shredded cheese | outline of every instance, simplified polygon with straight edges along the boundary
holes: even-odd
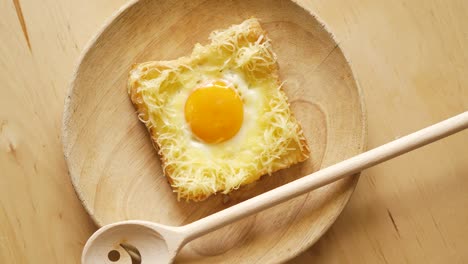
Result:
[[[211,43],[204,46],[196,44],[190,57],[183,57],[173,61],[148,62],[136,65],[130,73],[128,86],[131,99],[139,111],[138,118],[149,128],[153,140],[158,146],[165,174],[170,178],[171,184],[179,199],[194,200],[202,200],[211,195],[220,192],[227,194],[241,186],[258,180],[261,176],[289,166],[307,158],[308,149],[300,126],[293,116],[285,95],[278,80],[276,55],[272,50],[270,39],[264,35],[256,19],[249,19],[238,25],[234,25],[227,29],[213,32],[210,36]],[[184,131],[182,122],[174,117],[178,115],[175,109],[167,106],[177,94],[180,87],[190,82],[193,75],[200,73],[213,73],[227,69],[242,72],[251,84],[268,87],[268,100],[257,123],[263,130],[246,146],[242,155],[214,155],[209,159],[203,158],[197,150],[191,147],[188,136]]]

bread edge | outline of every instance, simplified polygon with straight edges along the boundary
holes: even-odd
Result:
[[[296,118],[290,106],[289,99],[281,85],[281,82],[279,74],[279,66],[277,62],[273,65],[272,73],[276,76],[277,84],[280,88],[280,91],[284,96],[290,110],[290,117],[298,124],[296,132],[301,139],[299,144],[302,149],[295,161],[289,164],[275,168],[270,174],[290,167],[299,163],[303,162],[309,158],[310,151],[307,140],[304,135],[301,123]],[[138,104],[136,100],[138,98],[142,99],[140,93],[136,92],[137,87],[131,82],[132,79],[130,75],[137,67],[140,63],[134,63],[129,72],[129,76],[127,86],[129,97],[138,114],[140,120],[140,115],[143,115],[147,120],[149,116],[148,108],[143,104]],[[164,166],[168,160],[160,150],[161,146],[157,140],[158,134],[154,126],[150,126],[148,122],[144,122],[151,139],[153,147],[158,151],[163,168],[167,168]],[[254,23],[251,24],[249,29],[254,35],[255,39],[258,39],[260,35],[264,35],[268,39],[266,31],[261,26],[257,19]],[[181,60],[188,59],[188,57],[182,57],[178,59],[169,61],[152,61],[152,67],[156,68],[160,67],[167,68],[168,63],[175,64]],[[212,194],[188,197],[179,197],[187,200],[191,200],[197,202],[202,201],[218,193],[212,193]],[[178,189],[173,187],[173,180],[171,176],[172,173],[169,168],[163,171],[170,186],[174,192],[178,193]],[[262,169],[256,176],[254,181],[241,183],[240,187],[250,184],[259,180],[269,173]],[[273,46],[270,51],[274,52]],[[222,192],[224,190],[218,190],[218,192]]]

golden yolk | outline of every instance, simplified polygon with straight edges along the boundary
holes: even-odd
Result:
[[[227,140],[233,137],[240,129],[243,122],[243,105],[242,100],[235,90],[227,87],[226,83],[220,81],[216,81],[210,86],[199,88],[193,91],[188,98],[185,105],[185,118],[193,133],[200,139],[207,143],[219,143]]]

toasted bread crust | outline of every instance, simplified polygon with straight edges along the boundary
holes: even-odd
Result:
[[[131,101],[137,111],[139,119],[144,123],[151,137],[153,145],[157,150],[164,168],[166,168],[164,172],[172,187],[174,181],[171,176],[172,172],[171,167],[164,166],[168,161],[163,152],[159,150],[163,147],[158,143],[158,133],[154,123],[153,125],[149,118],[149,111],[147,106],[143,102],[142,94],[138,92],[138,86],[137,81],[132,77],[132,73],[141,64],[134,64],[129,74],[128,91]],[[295,157],[294,162],[281,166],[277,166],[272,172],[287,168],[293,165],[304,161],[309,157],[310,151],[300,123],[298,123],[291,110],[290,114],[291,118],[298,124],[297,129],[297,133],[300,138],[299,145],[300,153],[294,152]],[[189,58],[185,57],[179,58],[181,59],[170,61],[154,61],[145,63],[145,67],[149,67],[154,69],[163,70],[169,68],[168,66],[176,66]],[[253,42],[257,41],[262,36],[266,36],[267,34],[258,22],[256,23],[252,23],[249,28],[248,41]],[[272,74],[277,77],[276,78],[278,86],[281,86],[279,75],[279,68],[276,62],[271,69]],[[195,201],[201,201],[209,197],[211,194],[205,195],[186,197],[184,198]],[[265,169],[258,172],[255,178],[258,180],[261,176],[268,173]],[[240,185],[243,186],[252,182],[245,182]],[[280,92],[284,93],[284,89],[280,88]],[[178,190],[174,190],[175,193]]]

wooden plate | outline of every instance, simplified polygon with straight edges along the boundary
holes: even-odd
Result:
[[[175,226],[186,224],[239,202],[364,151],[366,133],[362,97],[345,57],[331,36],[309,11],[292,2],[284,0],[184,1],[137,1],[120,10],[88,46],[76,71],[66,103],[63,128],[64,152],[75,189],[88,212],[98,225],[129,219],[144,219]],[[206,43],[210,32],[242,21],[252,16],[258,17],[272,40],[274,49],[277,53],[282,79],[287,81],[285,88],[295,114],[302,123],[312,151],[311,158],[305,163],[263,178],[254,186],[236,191],[229,197],[218,195],[200,203],[177,202],[176,198],[162,173],[158,156],[143,125],[139,122],[127,95],[126,84],[127,74],[132,63],[153,60],[168,60],[189,54],[196,42]],[[266,263],[279,262],[291,258],[312,245],[334,221],[347,202],[357,182],[357,176],[330,185],[280,205],[210,234],[187,245],[179,255],[178,261],[205,263]]]

